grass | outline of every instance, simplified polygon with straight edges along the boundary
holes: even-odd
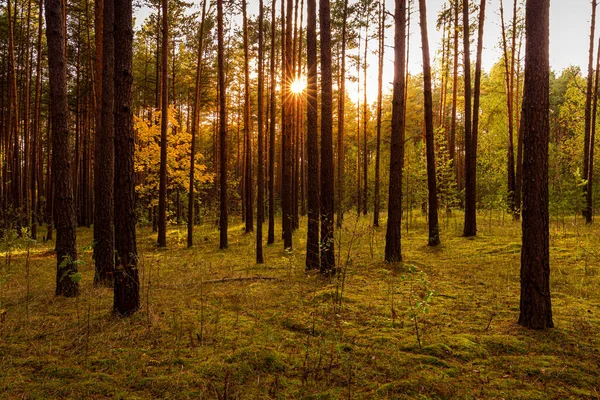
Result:
[[[143,309],[125,320],[112,316],[112,289],[94,287],[91,254],[82,254],[82,295],[74,300],[54,296],[55,260],[51,243],[31,243],[28,269],[27,244],[17,239],[9,252],[3,244],[0,278],[0,398],[168,398],[247,399],[262,398],[293,399],[516,398],[600,398],[600,238],[597,225],[587,227],[578,220],[557,223],[551,227],[551,276],[555,329],[537,333],[517,326],[519,305],[520,225],[495,214],[493,220],[486,212],[477,238],[460,238],[461,215],[441,219],[442,246],[427,248],[425,220],[416,217],[402,241],[405,264],[390,265],[382,262],[386,227],[370,228],[370,217],[347,216],[343,233],[336,238],[345,279],[328,280],[304,270],[305,230],[301,229],[294,236],[295,251],[284,253],[281,241],[265,248],[266,265],[254,264],[254,234],[244,235],[241,224],[230,228],[230,249],[218,251],[218,231],[208,224],[196,228],[194,249],[185,248],[185,227],[170,227],[167,250],[155,248],[155,234],[144,228],[138,231]],[[93,241],[91,229],[78,229],[78,246],[83,249]],[[219,279],[257,276],[277,279],[215,282]],[[422,308],[416,307],[429,290],[435,292]],[[417,342],[414,315],[417,319],[421,345]]]

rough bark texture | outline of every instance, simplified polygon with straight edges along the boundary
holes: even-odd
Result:
[[[269,199],[268,197],[269,217],[267,244],[273,244],[275,240],[275,236],[274,232],[275,228],[275,176],[275,144],[276,112],[275,89],[276,84],[275,80],[276,28],[276,0],[272,0],[271,13],[271,43],[270,66],[270,80],[271,84],[270,93],[270,124],[269,135],[268,158],[269,162],[268,169],[268,181]]]
[[[337,143],[338,148],[337,163],[337,225],[340,229],[343,224],[343,219],[345,208],[345,150],[344,143],[345,121],[345,100],[346,92],[345,88],[346,78],[346,49],[348,0],[344,0],[342,27],[341,50],[341,64],[338,109],[338,120]],[[315,61],[316,59],[316,48],[315,50]],[[316,95],[316,86],[315,88],[315,97]],[[316,106],[316,98],[315,100],[315,108]]]
[[[76,226],[71,175],[71,161],[69,145],[67,90],[67,67],[65,53],[64,9],[61,0],[45,0],[46,30],[48,49],[48,63],[49,67],[52,134],[52,168],[54,187],[54,219],[57,231],[56,238],[57,269],[56,282],[56,295],[72,297],[79,295],[79,286],[78,281],[75,277],[77,273],[76,257]]]
[[[138,262],[136,243],[135,186],[134,158],[135,136],[133,125],[133,112],[132,108],[133,96],[132,56],[133,52],[133,22],[132,0],[114,0],[115,14],[115,148],[115,233],[117,257],[114,286],[114,312],[123,316],[132,314],[139,309],[140,301]]]
[[[168,53],[169,49],[168,14],[168,0],[162,0],[162,73],[161,98],[162,96],[161,107],[161,128],[160,151],[159,191],[158,224],[158,238],[157,242],[159,247],[166,247],[166,213],[167,191],[167,136],[169,113],[168,76]]]
[[[592,129],[591,124],[592,98],[593,74],[594,42],[597,1],[593,0],[592,3],[592,10],[588,62],[588,71],[586,97],[584,119],[584,145],[583,176],[586,180],[591,178],[590,170],[591,154],[593,146],[593,142],[591,139],[591,133]],[[587,223],[592,223],[592,214],[591,201],[586,201],[586,206],[583,212]],[[586,192],[592,186],[588,184],[585,188]]]
[[[428,246],[435,246],[440,245],[438,217],[436,177],[434,138],[433,115],[432,85],[427,23],[426,4],[426,0],[419,0],[421,38],[422,40],[423,66],[424,93],[425,128],[426,144],[427,173],[428,191]]]
[[[244,53],[244,136],[245,148],[244,155],[245,159],[244,164],[244,182],[245,218],[245,233],[253,232],[253,196],[254,188],[252,174],[252,142],[251,138],[250,101],[249,55],[248,33],[246,9],[247,7],[247,0],[243,0],[243,31]]]
[[[378,92],[377,99],[376,122],[376,151],[375,170],[374,193],[373,226],[378,227],[379,225],[380,201],[380,159],[381,137],[382,113],[383,72],[385,41],[385,0],[382,5],[380,2],[379,29],[378,68]]]
[[[187,233],[187,244],[188,248],[193,247],[193,233],[194,219],[195,197],[194,191],[195,169],[195,158],[197,133],[200,121],[201,85],[201,78],[203,62],[204,28],[206,16],[206,6],[207,0],[203,0],[203,4],[198,48],[195,87],[195,91],[193,115],[193,119],[191,131],[192,135],[190,162],[189,189],[188,192],[188,210]]]
[[[469,13],[468,0],[463,0],[463,19],[464,71],[464,92],[465,112],[464,119],[465,131],[464,135],[465,153],[465,212],[463,236],[468,237],[475,236],[477,231],[476,222],[476,195],[475,191],[473,171],[468,168],[469,164],[469,159],[473,150],[472,145],[471,127],[472,117],[471,94],[471,76],[469,18]]]
[[[319,228],[320,219],[319,216],[320,210],[319,193],[320,189],[319,182],[319,166],[317,112],[317,45],[316,22],[316,0],[307,0],[307,100],[308,104],[307,109],[307,148],[308,170],[308,208],[307,212],[308,216],[306,260],[306,270],[318,269],[320,265]]]
[[[115,111],[114,104],[115,99],[114,72],[115,51],[114,20],[115,16],[114,1],[107,0],[103,5],[102,32],[103,41],[102,50],[102,99],[100,129],[96,137],[96,158],[95,179],[94,237],[95,245],[94,249],[95,269],[94,284],[107,285],[112,284],[115,261],[114,204],[114,174],[115,126],[114,115]]]
[[[391,132],[390,157],[390,178],[389,185],[388,218],[386,231],[385,262],[395,262],[402,261],[401,248],[402,197],[402,182],[404,151],[405,121],[404,111],[405,107],[406,59],[406,0],[395,0],[394,69]]]
[[[219,218],[220,240],[220,248],[224,249],[228,247],[228,234],[227,236],[228,224],[227,191],[227,131],[226,108],[226,92],[225,81],[224,48],[223,5],[222,0],[217,0],[218,53],[218,79],[219,101],[219,164],[220,194],[220,214]]]
[[[550,291],[548,184],[549,101],[549,0],[526,0],[526,37],[527,43],[525,59],[525,80],[522,116],[524,123],[524,147],[522,231],[521,276],[520,316],[518,323],[525,327],[533,329],[543,329],[553,327]]]
[[[264,132],[263,126],[264,90],[263,50],[263,31],[264,25],[263,4],[263,0],[259,0],[259,17],[258,22],[259,26],[258,41],[258,100],[257,104],[258,110],[258,154],[257,177],[257,216],[256,239],[256,262],[260,264],[264,263],[263,246],[263,236],[264,208],[264,140],[263,136]]]
[[[290,85],[293,80],[293,45],[292,40],[293,24],[292,19],[293,13],[293,0],[287,0],[286,4],[285,33],[285,42],[283,56],[283,61],[284,68],[282,72],[284,77],[284,83],[282,88],[283,96],[283,111],[282,115],[283,119],[282,142],[282,178],[281,187],[282,221],[284,249],[292,249],[293,215],[293,192],[292,182],[293,176],[292,153],[293,118],[294,112],[294,100],[290,90]]]
[[[335,273],[334,234],[334,176],[333,163],[332,122],[332,74],[330,5],[328,0],[320,0],[319,4],[321,72],[321,168],[320,173],[321,183],[321,273],[326,274]]]

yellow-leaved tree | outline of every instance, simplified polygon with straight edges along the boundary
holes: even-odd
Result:
[[[137,185],[138,203],[144,207],[152,207],[158,204],[159,169],[160,163],[160,130],[162,114],[159,110],[154,110],[148,118],[135,117],[135,128],[137,133],[135,167],[137,178]],[[177,111],[171,106],[169,110],[169,127],[167,137],[167,187],[170,192],[178,189],[183,193],[188,193],[191,146],[192,135],[177,121]],[[215,174],[206,172],[206,166],[196,161],[194,178],[196,191],[199,192],[204,184],[212,182]],[[197,159],[202,160],[202,155],[197,153]]]

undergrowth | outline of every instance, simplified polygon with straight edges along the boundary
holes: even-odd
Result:
[[[264,398],[293,399],[384,398],[600,398],[600,251],[600,236],[596,225],[588,227],[574,220],[553,224],[551,235],[551,282],[555,328],[544,332],[527,331],[516,324],[519,307],[520,225],[498,215],[482,221],[477,238],[460,238],[460,214],[442,220],[442,246],[435,248],[426,247],[426,222],[416,217],[402,239],[405,263],[383,264],[385,223],[378,229],[369,225],[370,217],[346,216],[344,229],[336,234],[339,268],[337,277],[327,279],[304,270],[305,229],[294,233],[294,251],[284,253],[281,241],[265,248],[266,265],[254,264],[254,235],[245,235],[241,224],[230,228],[230,249],[218,251],[218,231],[212,224],[196,227],[194,248],[186,249],[185,227],[172,226],[168,233],[168,249],[155,248],[155,235],[146,228],[138,229],[142,310],[127,319],[112,317],[112,289],[93,286],[93,263],[89,249],[93,233],[88,229],[79,229],[81,296],[73,300],[54,296],[56,262],[51,243],[32,242],[11,237],[0,245],[0,398],[174,398],[241,399]]]

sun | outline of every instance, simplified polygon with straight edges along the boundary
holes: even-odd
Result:
[[[303,77],[299,77],[292,82],[290,86],[290,90],[292,94],[298,95],[302,93],[305,89],[307,85],[306,80],[307,79]]]

